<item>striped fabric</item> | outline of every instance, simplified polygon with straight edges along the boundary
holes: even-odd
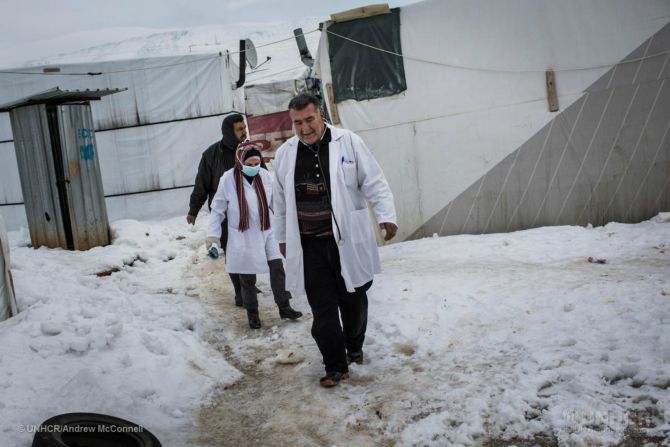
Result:
[[[255,149],[261,154],[261,148],[255,144],[249,141],[241,142],[236,151],[236,156],[234,172],[234,176],[240,211],[240,220],[238,226],[238,230],[242,232],[249,229],[249,210],[244,191],[244,175],[242,171],[243,162],[248,151]],[[259,174],[253,178],[252,183],[257,194],[261,227],[263,231],[270,229],[270,221],[269,210],[261,175]]]

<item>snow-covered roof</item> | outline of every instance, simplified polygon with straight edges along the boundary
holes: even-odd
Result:
[[[122,28],[109,33],[111,42],[68,52],[59,52],[58,47],[54,48],[55,55],[33,59],[18,57],[11,61],[13,66],[37,66],[59,64],[75,64],[167,56],[208,54],[226,51],[233,53],[239,52],[239,40],[247,38],[252,40],[257,49],[259,67],[255,70],[247,69],[247,83],[267,83],[298,78],[302,76],[307,68],[301,61],[293,33],[294,28],[303,28],[308,46],[314,56],[320,35],[317,31],[321,18],[305,18],[286,22],[252,23],[209,25],[185,29],[177,29],[151,33],[136,37],[114,40],[114,36],[125,35]],[[89,40],[84,33],[80,33],[81,46],[84,47]],[[269,56],[272,59],[263,64]],[[70,49],[73,43],[67,42]]]

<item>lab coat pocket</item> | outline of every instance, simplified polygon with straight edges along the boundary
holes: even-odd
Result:
[[[357,166],[355,162],[351,162],[345,161],[342,165],[342,169],[344,177],[345,182],[347,186],[353,187],[357,186]]]
[[[245,246],[245,237],[244,233],[240,232],[235,228],[231,228],[229,225],[228,230],[228,238],[227,247],[229,251],[238,252],[244,252]]]
[[[367,242],[371,237],[371,223],[368,208],[352,211],[351,216],[351,238],[353,243],[358,243]]]

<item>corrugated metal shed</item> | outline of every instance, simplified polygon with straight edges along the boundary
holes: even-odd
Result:
[[[108,221],[99,163],[98,150],[94,135],[94,127],[91,108],[78,105],[63,105],[58,107],[60,137],[63,159],[64,176],[66,183],[67,200],[75,249],[84,249],[109,243]]]
[[[67,247],[67,243],[63,220],[56,217],[62,215],[57,187],[55,170],[47,114],[45,105],[41,104],[18,108],[11,112],[10,117],[15,141],[16,155],[23,196],[26,204],[25,208],[33,246],[37,247],[44,245],[51,247]]]
[[[71,90],[61,90],[58,86],[46,91],[29,96],[0,106],[0,112],[8,112],[13,109],[20,107],[37,104],[60,104],[68,102],[98,100],[105,96],[125,91],[126,88],[121,89]]]
[[[0,107],[1,111],[9,111],[27,218],[33,246],[63,247],[67,249],[86,250],[92,247],[109,244],[109,226],[101,176],[91,108],[88,102],[123,90],[119,89],[63,91],[57,87]]]

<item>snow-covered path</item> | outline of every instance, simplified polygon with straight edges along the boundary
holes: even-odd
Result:
[[[364,366],[352,365],[352,378],[333,390],[321,390],[316,383],[322,371],[319,354],[309,336],[309,318],[299,323],[279,322],[269,294],[260,306],[265,327],[259,334],[247,329],[244,311],[233,306],[229,289],[217,290],[223,297],[220,331],[214,333],[214,344],[224,344],[227,359],[246,374],[244,379],[221,391],[218,400],[201,413],[201,424],[207,428],[203,441],[230,440],[231,445],[497,445],[496,440],[506,438],[546,440],[545,445],[615,445],[633,425],[652,428],[649,439],[659,441],[669,434],[670,340],[666,331],[670,318],[670,229],[665,217],[637,225],[612,224],[595,230],[576,227],[545,228],[509,234],[428,239],[390,246],[382,249],[384,270],[370,293],[370,321]],[[294,365],[277,364],[275,355],[289,350],[304,360]],[[587,262],[588,255],[608,260],[604,265]],[[306,311],[305,299],[295,299],[296,306]],[[266,278],[260,288],[269,290]],[[201,285],[212,288],[211,279]]]
[[[311,317],[304,297],[296,297],[292,305],[306,313],[299,322],[279,321],[266,275],[259,276],[262,331],[248,330],[244,309],[235,308],[223,261],[209,261],[203,248],[205,215],[192,230],[179,218],[158,222],[115,221],[113,245],[82,252],[27,248],[25,233],[11,232],[12,265],[21,314],[0,324],[0,414],[1,445],[29,447],[33,436],[18,429],[59,413],[77,411],[108,413],[145,425],[167,446],[273,445],[441,446],[524,445],[523,438],[550,446],[620,445],[626,427],[639,426],[658,445],[670,437],[670,212],[636,225],[610,224],[601,228],[551,227],[506,234],[429,238],[381,248],[383,270],[370,291],[370,315],[364,365],[351,365],[352,377],[332,390],[318,387],[322,361],[310,334]],[[605,265],[586,262],[588,256],[606,259]]]

